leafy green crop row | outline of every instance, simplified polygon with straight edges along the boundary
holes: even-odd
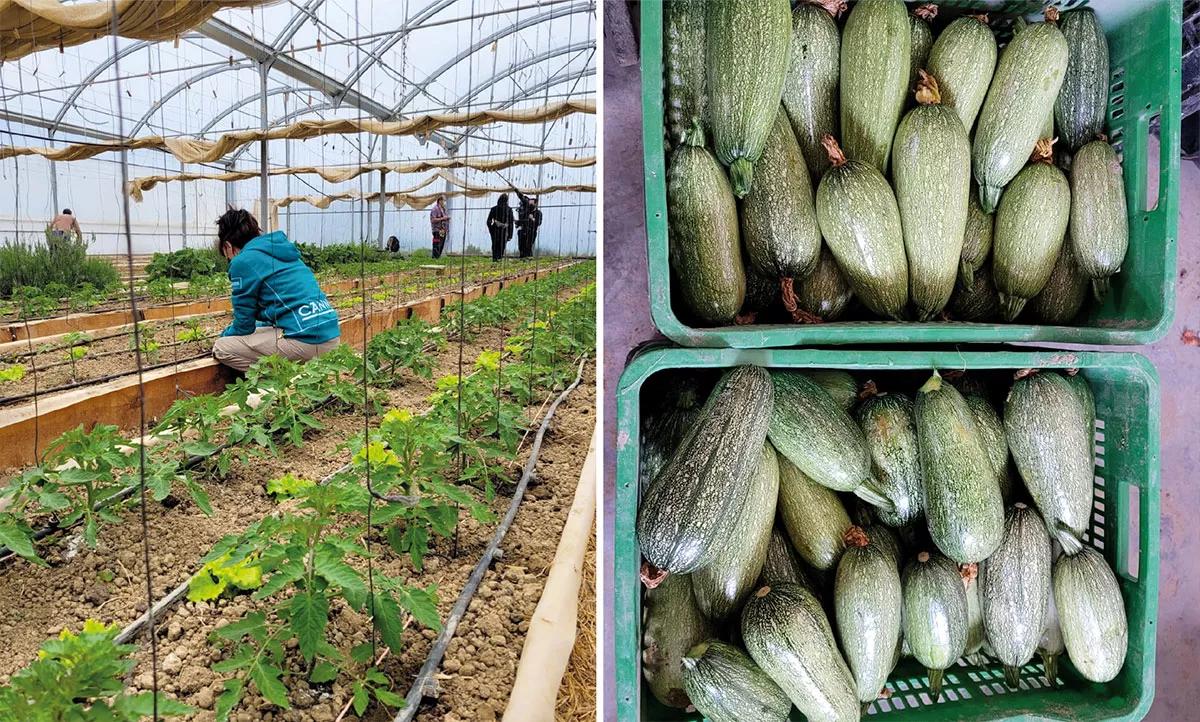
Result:
[[[561,305],[544,304],[505,345],[508,363],[500,364],[500,351],[482,352],[471,375],[440,378],[426,414],[389,410],[370,434],[349,441],[353,462],[323,484],[288,476],[268,482],[268,492],[291,501],[278,513],[219,543],[203,558],[204,569],[191,583],[190,596],[207,599],[241,590],[274,603],[269,611],[256,611],[214,632],[214,642],[231,647],[231,654],[213,667],[226,681],[217,705],[218,719],[225,720],[251,685],[271,704],[288,707],[286,680],[304,675],[313,683],[331,682],[343,672],[352,675],[353,707],[361,715],[372,699],[393,708],[402,704],[388,677],[372,665],[370,644],[350,649],[349,659],[326,638],[331,610],[342,604],[371,617],[382,643],[398,652],[407,616],[427,628],[438,629],[436,589],[411,586],[377,572],[368,581],[362,569],[367,556],[363,535],[377,530],[391,550],[406,557],[420,571],[431,537],[452,535],[462,511],[487,524],[493,479],[509,473],[521,432],[533,422],[523,416],[532,388],[544,393],[565,385],[573,375],[575,359],[595,346],[595,284]],[[371,385],[390,382],[401,368],[428,376],[432,368],[414,347],[446,343],[441,330],[411,319],[369,346],[367,364],[346,345],[305,365],[267,358],[222,394],[179,400],[155,429],[172,437],[173,444],[147,446],[147,485],[159,500],[181,482],[207,512],[207,498],[194,477],[226,475],[234,459],[275,452],[275,443],[301,444],[305,430],[321,426],[313,407],[329,403],[342,410],[361,409],[363,373]],[[84,520],[86,541],[94,547],[96,521],[118,521],[102,504],[130,486],[138,450],[108,426],[85,432],[80,428],[63,435],[43,462],[0,491],[11,503],[0,516],[0,543],[34,562],[40,562],[32,545],[32,523],[38,519]],[[140,719],[149,697],[126,697],[116,685],[101,682],[75,692],[64,704],[133,711],[113,719]],[[0,720],[19,719],[48,675],[41,660],[19,674],[0,693]],[[128,671],[128,647],[117,647],[105,629],[85,629],[83,654],[106,660],[110,670]],[[479,301],[507,308],[496,320],[502,324],[527,314],[528,284]],[[544,293],[584,283],[593,269],[577,267],[538,281]],[[187,471],[181,460],[189,454],[204,459]],[[161,699],[170,714],[184,709]],[[369,507],[374,529],[364,526]],[[388,351],[401,354],[393,366]]]

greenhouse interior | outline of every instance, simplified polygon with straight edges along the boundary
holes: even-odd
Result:
[[[582,0],[0,0],[0,258],[0,626],[7,630],[0,665],[0,720],[526,720],[595,718],[595,568],[597,3]]]

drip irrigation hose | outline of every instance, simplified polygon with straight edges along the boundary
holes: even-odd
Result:
[[[406,697],[406,704],[396,716],[393,722],[412,722],[422,701],[426,696],[432,696],[433,678],[475,592],[493,561],[501,557],[500,545],[515,519],[526,489],[534,473],[543,440],[558,407],[581,382],[587,360],[586,356],[581,359],[575,380],[558,396],[547,412],[535,437],[528,460],[513,494],[507,513],[468,579]]]
[[[130,370],[101,377],[74,382],[49,389],[43,389],[36,393],[41,396],[114,380],[138,373],[138,369],[130,369]],[[211,351],[175,361],[170,361],[148,366],[142,366],[141,371],[150,371],[211,356]],[[31,392],[22,394],[0,398],[0,406],[7,405],[33,397],[35,392]]]
[[[73,382],[48,389],[41,389],[36,393],[40,396],[70,390],[84,386],[102,383],[124,377],[136,372],[134,369],[124,372]],[[165,367],[200,359],[209,356],[212,352],[205,352],[197,355],[143,367],[143,371],[157,370]],[[0,397],[0,406],[4,406],[33,397],[34,393],[30,392],[6,397]],[[61,365],[66,365],[67,362],[40,367],[43,370]],[[133,353],[133,350],[126,351],[105,352],[114,355],[118,353]],[[169,345],[164,345],[160,348],[169,348],[175,345],[181,345],[192,342]],[[354,320],[362,316],[356,315],[343,320]],[[106,354],[98,354],[90,358],[101,358]],[[506,278],[500,280],[510,280]]]

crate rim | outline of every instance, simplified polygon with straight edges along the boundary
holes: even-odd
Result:
[[[1143,535],[1147,539],[1140,552],[1138,584],[1146,584],[1146,619],[1140,635],[1144,657],[1152,661],[1141,668],[1141,696],[1135,706],[1116,720],[1142,720],[1148,713],[1156,697],[1155,678],[1160,570],[1157,563],[1145,563],[1158,557],[1161,524],[1160,503],[1160,380],[1154,364],[1140,353],[1120,351],[1067,351],[1048,349],[978,351],[940,348],[853,350],[854,359],[848,359],[847,349],[787,349],[691,348],[660,346],[635,350],[614,389],[617,408],[616,499],[614,519],[614,619],[634,620],[639,609],[640,582],[636,574],[623,574],[621,570],[632,558],[635,567],[642,559],[632,532],[638,499],[637,477],[638,447],[628,442],[640,439],[640,389],[653,373],[681,367],[721,368],[744,364],[775,367],[843,368],[856,370],[971,369],[1026,368],[1117,368],[1129,371],[1147,386],[1151,402],[1141,411],[1152,445],[1145,459],[1146,474],[1141,488],[1144,492]],[[613,626],[616,702],[619,721],[642,719],[638,701],[641,688],[639,623]],[[1060,719],[1040,716],[1023,716],[1004,719]],[[944,366],[932,362],[945,359]]]
[[[782,324],[740,327],[732,326],[707,328],[689,326],[676,316],[671,300],[669,263],[667,255],[666,160],[662,131],[664,116],[662,2],[641,2],[640,54],[644,188],[649,291],[652,322],[661,333],[679,344],[690,347],[766,348],[772,345],[767,332],[783,328],[791,333],[787,345],[837,345],[861,343],[901,344],[974,343],[1078,343],[1123,346],[1149,345],[1164,338],[1175,321],[1180,161],[1181,54],[1172,54],[1170,72],[1176,85],[1163,102],[1160,127],[1159,174],[1160,201],[1154,210],[1139,213],[1145,218],[1162,214],[1166,227],[1164,264],[1168,271],[1154,289],[1163,297],[1163,312],[1158,322],[1146,329],[1126,329],[1114,327],[949,322],[896,324],[904,338],[881,338],[877,326],[885,321],[841,322],[811,326]],[[1182,47],[1182,0],[1163,0],[1170,8],[1172,20],[1168,42],[1172,47]]]

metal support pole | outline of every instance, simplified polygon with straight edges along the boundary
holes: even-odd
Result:
[[[285,228],[287,237],[292,239],[292,207],[290,203],[285,209]],[[290,168],[291,166],[290,140],[285,139],[284,142],[285,165]],[[292,188],[291,182],[292,178],[291,174],[285,175],[285,195],[290,196]]]
[[[378,225],[378,248],[382,249],[386,248],[385,241],[386,177],[387,170],[381,169],[379,173],[379,202]],[[387,137],[385,134],[381,141],[381,149],[380,162],[385,164],[387,153]]]
[[[225,181],[225,200],[227,209],[232,208],[234,204],[233,181]],[[225,168],[226,172],[232,172],[235,168],[234,162],[227,162]]]
[[[268,143],[265,137],[260,143],[260,222],[263,228],[269,228],[270,224],[269,202]],[[267,130],[269,121],[268,117],[267,82],[269,67],[263,62],[259,67],[260,72],[261,90],[260,104],[261,118],[261,127],[263,131]]]
[[[187,184],[181,186],[180,198],[181,196],[181,214],[182,242],[183,248],[188,248],[187,209],[186,194],[187,188]],[[184,172],[184,164],[180,161],[180,173]]]
[[[57,176],[57,163],[52,161],[50,164],[50,187],[53,207],[51,210],[52,217],[58,213],[61,209],[59,198]]]

